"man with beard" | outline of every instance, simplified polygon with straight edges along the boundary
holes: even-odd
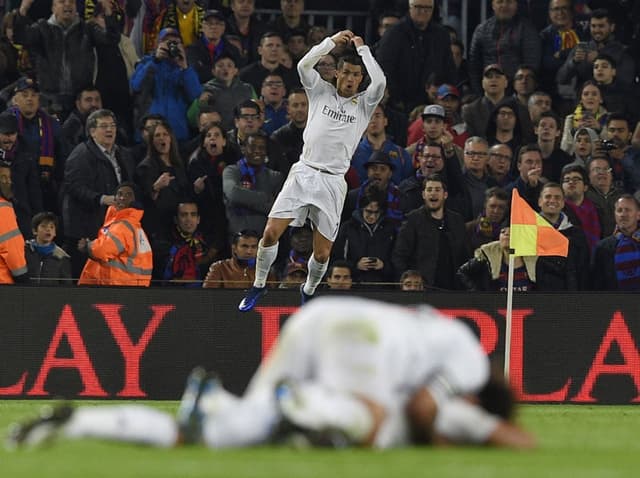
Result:
[[[100,92],[93,86],[87,86],[80,91],[76,96],[75,107],[63,124],[61,130],[62,136],[68,145],[72,148],[87,139],[85,127],[86,121],[90,113],[102,108],[102,101]]]
[[[16,282],[25,282],[28,278],[28,270],[25,256],[24,239],[18,227],[14,210],[10,201],[13,197],[11,179],[11,166],[4,161],[0,161],[0,284],[12,284]]]
[[[425,178],[423,193],[424,206],[409,213],[406,220],[399,230],[392,256],[392,260],[397,276],[409,269],[415,269],[420,271],[426,286],[447,290],[456,289],[455,272],[470,257],[465,237],[465,226],[463,216],[444,207],[448,196],[446,184],[440,175],[434,174]]]
[[[640,189],[640,151],[632,146],[630,142],[632,134],[630,129],[629,120],[623,115],[617,113],[613,113],[608,116],[606,124],[606,133],[609,144],[614,148],[607,152],[613,164],[614,175],[618,181],[621,177],[626,192],[630,193],[634,193]]]

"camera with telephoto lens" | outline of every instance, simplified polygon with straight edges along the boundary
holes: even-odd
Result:
[[[179,46],[179,42],[174,40],[167,42],[168,56],[171,58],[177,58],[181,56],[181,52]]]
[[[600,143],[600,148],[603,150],[607,151],[611,151],[617,149],[618,149],[618,147],[616,143],[612,141],[608,140],[601,140]]]

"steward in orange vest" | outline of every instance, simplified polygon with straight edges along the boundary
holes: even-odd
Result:
[[[10,165],[2,161],[0,164],[0,284],[12,284],[16,282],[22,282],[28,280],[27,267],[24,251],[24,239],[18,227],[15,213],[12,204],[8,201],[13,197],[11,186],[11,170]]]
[[[145,212],[132,206],[135,200],[135,187],[134,183],[122,182],[115,191],[115,205],[109,206],[105,217],[105,221],[95,240],[81,239],[78,245],[79,249],[85,250],[89,256],[77,285],[141,286],[149,287],[152,273],[152,250],[147,237],[141,226],[141,219]]]

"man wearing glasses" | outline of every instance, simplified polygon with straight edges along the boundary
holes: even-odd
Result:
[[[446,83],[456,84],[455,66],[449,45],[450,39],[448,31],[433,21],[435,0],[410,0],[408,15],[387,31],[380,41],[376,51],[378,59],[388,79],[389,89],[392,103],[408,113],[416,106],[427,102],[424,86],[432,72],[442,76]]]

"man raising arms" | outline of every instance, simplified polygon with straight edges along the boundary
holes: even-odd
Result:
[[[309,99],[309,116],[303,136],[304,144],[300,161],[293,165],[285,183],[271,210],[258,250],[255,282],[239,305],[239,311],[250,311],[266,292],[265,286],[270,267],[276,259],[279,239],[289,225],[301,227],[308,217],[313,225],[313,254],[309,260],[307,279],[300,289],[303,303],[313,295],[326,270],[332,246],[336,237],[347,188],[344,176],[349,167],[350,161],[378,103],[382,99],[386,83],[385,76],[361,38],[347,29],[335,34],[310,50],[298,63],[298,72]],[[360,57],[342,57],[338,63],[335,86],[323,80],[314,68],[318,60],[337,46],[345,46],[352,43]],[[357,92],[364,77],[365,67],[372,81],[365,91]]]

